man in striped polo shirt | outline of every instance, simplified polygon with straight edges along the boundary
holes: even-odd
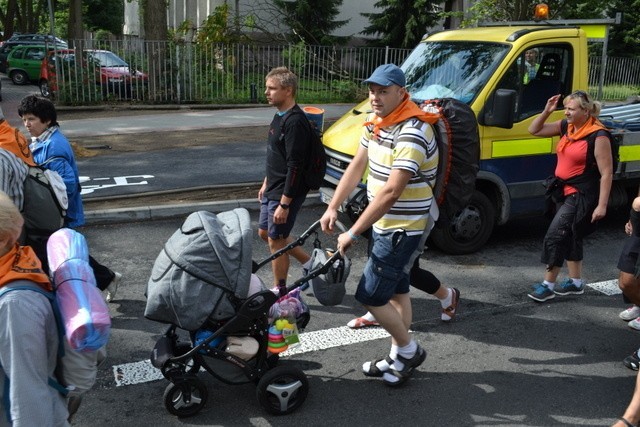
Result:
[[[358,150],[337,187],[333,198],[321,220],[322,230],[332,232],[338,213],[338,208],[359,182],[368,165],[367,186],[369,205],[349,230],[338,237],[338,248],[342,254],[359,239],[361,234],[372,226],[371,250],[355,295],[356,299],[370,311],[378,322],[392,336],[392,346],[388,357],[363,363],[363,373],[368,376],[381,377],[387,385],[396,386],[405,382],[426,357],[426,351],[408,334],[412,319],[409,272],[415,260],[421,253],[430,228],[430,210],[437,209],[432,192],[438,165],[438,149],[431,123],[435,123],[437,116],[423,112],[410,98],[405,88],[406,80],[403,71],[394,64],[386,64],[377,68],[365,82],[369,87],[369,98],[373,112],[366,121]]]

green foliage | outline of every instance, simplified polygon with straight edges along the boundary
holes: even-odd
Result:
[[[616,85],[612,84],[610,85],[604,85],[603,88],[602,99],[608,101],[625,101],[631,97],[637,97],[640,93],[640,87],[636,86],[620,85]],[[598,92],[598,86],[589,86],[589,93],[596,95]]]
[[[301,40],[309,45],[343,45],[348,41],[348,37],[339,37],[330,35],[332,32],[348,23],[348,20],[339,21],[335,20],[340,11],[339,8],[342,4],[344,0],[300,0],[296,1],[280,0],[272,0],[276,6],[284,15],[283,20],[291,29],[297,40]]]
[[[615,12],[623,12],[621,25],[613,25],[610,27],[609,52],[609,56],[632,57],[636,57],[640,55],[640,0],[616,0],[609,7],[609,17],[615,17]]]
[[[124,8],[121,0],[83,0],[83,18],[85,26],[89,31],[105,30],[115,35],[121,35],[124,22]]]
[[[237,33],[233,24],[230,12],[229,5],[226,3],[215,8],[214,12],[205,19],[199,29],[196,37],[199,44],[232,43],[243,41],[242,35]]]
[[[305,41],[301,41],[294,45],[289,46],[289,49],[285,49],[282,54],[285,64],[288,64],[288,68],[295,73],[299,75],[303,67],[304,67],[307,56],[307,51]]]
[[[379,36],[379,39],[370,44],[381,46],[388,46],[398,48],[413,48],[422,38],[428,29],[436,24],[440,17],[437,7],[440,2],[433,0],[379,0],[374,6],[382,11],[375,13],[361,13],[361,15],[369,19],[370,25],[361,32],[366,35]]]

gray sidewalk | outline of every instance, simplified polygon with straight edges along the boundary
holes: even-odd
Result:
[[[127,116],[127,109],[122,109],[123,117],[109,117],[89,119],[66,120],[60,123],[64,129],[64,133],[69,137],[96,136],[116,134],[130,134],[167,131],[181,131],[217,128],[260,126],[266,126],[271,122],[276,110],[269,106],[262,105],[258,106],[243,106],[239,108],[217,109],[205,109],[206,106],[178,108],[174,106],[169,106],[165,109],[156,108],[147,110],[149,114],[131,115]],[[325,110],[324,121],[337,119],[355,105],[349,104],[322,104],[314,106]],[[218,108],[215,106],[208,106],[212,108]]]

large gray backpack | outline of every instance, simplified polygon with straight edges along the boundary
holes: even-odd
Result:
[[[251,251],[252,235],[249,213],[244,209],[239,208],[216,215],[206,211],[195,212],[189,215],[182,225],[169,239],[155,261],[146,290],[147,303],[144,315],[148,319],[164,323],[169,323],[190,331],[198,330],[207,320],[216,321],[227,319],[233,316],[241,303],[247,297],[252,269]]]

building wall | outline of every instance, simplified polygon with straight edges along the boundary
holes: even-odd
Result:
[[[190,19],[195,27],[199,27],[207,16],[211,14],[216,7],[224,4],[226,0],[170,0],[167,17],[167,24],[169,28],[178,28],[185,20]],[[340,36],[346,36],[361,37],[360,31],[370,24],[367,19],[359,14],[376,12],[374,5],[378,0],[344,0],[336,20],[350,20],[347,24],[335,31],[333,35]],[[228,0],[230,8],[234,11],[237,6],[241,14],[251,13],[261,18],[260,22],[267,31],[274,32],[285,31],[276,16],[270,16],[273,9],[268,7],[269,0]],[[124,1],[125,11],[123,34],[131,36],[142,36],[141,31],[138,0],[130,2]],[[455,0],[453,10],[458,11],[466,10],[473,0]],[[459,20],[453,20],[452,25],[455,29],[459,24]]]

